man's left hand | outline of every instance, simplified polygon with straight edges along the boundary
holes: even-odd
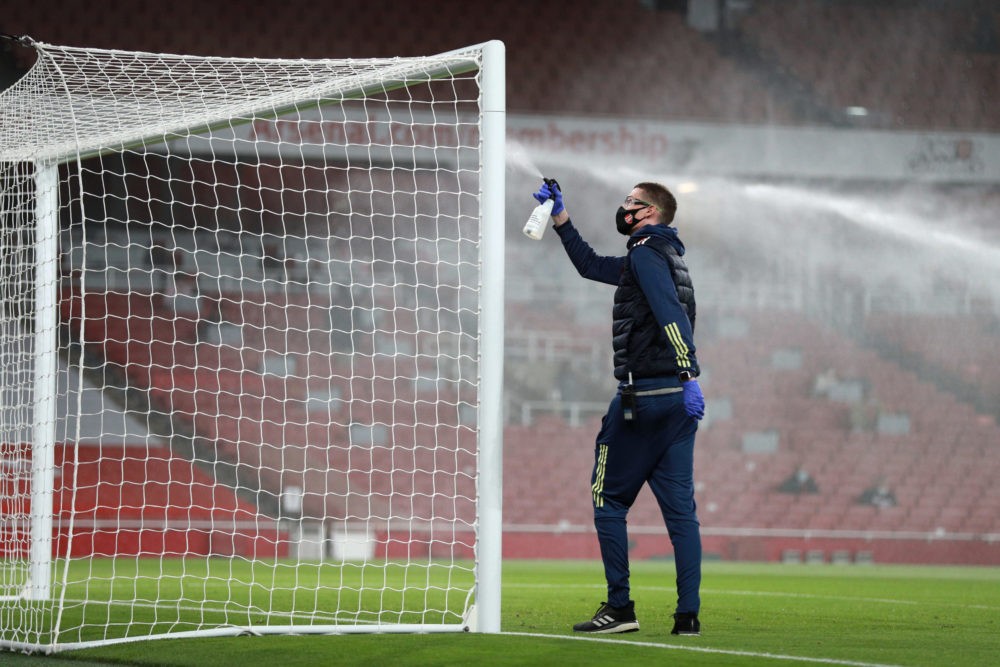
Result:
[[[705,412],[705,405],[703,393],[697,380],[692,379],[682,384],[683,400],[686,413],[691,417],[697,420],[701,420],[704,416]]]

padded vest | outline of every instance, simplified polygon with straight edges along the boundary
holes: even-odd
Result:
[[[641,236],[630,238],[623,272],[614,297],[612,335],[614,355],[614,374],[617,380],[627,380],[630,371],[634,379],[653,377],[669,377],[678,374],[675,350],[657,321],[631,269],[631,250],[639,243],[655,250],[667,259],[680,303],[691,324],[693,332],[696,315],[696,305],[694,291],[686,263],[669,241],[657,236]],[[692,370],[697,374],[698,370],[696,365]]]

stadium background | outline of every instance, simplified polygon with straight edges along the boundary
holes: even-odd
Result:
[[[551,236],[536,245],[518,234],[540,169],[560,180],[577,223],[603,253],[620,248],[610,223],[617,200],[636,181],[656,177],[679,190],[679,220],[700,302],[697,334],[709,414],[699,435],[695,473],[707,555],[727,559],[847,562],[1000,563],[1000,426],[1000,301],[1000,252],[996,227],[1000,205],[1000,14],[991,2],[801,0],[513,2],[348,2],[250,6],[182,1],[171,4],[109,1],[96,10],[82,2],[17,3],[5,10],[2,31],[58,44],[202,55],[313,58],[432,54],[498,37],[507,44],[509,130],[504,552],[507,557],[597,557],[588,498],[593,437],[611,389],[608,326],[611,292],[581,284]],[[630,519],[635,557],[668,557],[670,552],[653,499],[644,491]],[[811,473],[817,492],[783,493],[778,486],[799,467]],[[858,503],[861,493],[881,479],[892,489],[894,507]],[[6,81],[27,63],[17,52],[4,58]]]

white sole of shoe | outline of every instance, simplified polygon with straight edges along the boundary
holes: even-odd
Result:
[[[582,632],[588,634],[609,634],[629,632],[634,632],[639,630],[639,623],[637,622],[627,622],[616,625],[615,626],[591,630],[579,630],[576,632]]]

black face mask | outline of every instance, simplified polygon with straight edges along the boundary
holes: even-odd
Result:
[[[616,227],[618,232],[623,235],[630,236],[635,226],[639,221],[634,215],[643,209],[626,210],[624,207],[619,207],[616,216]]]

